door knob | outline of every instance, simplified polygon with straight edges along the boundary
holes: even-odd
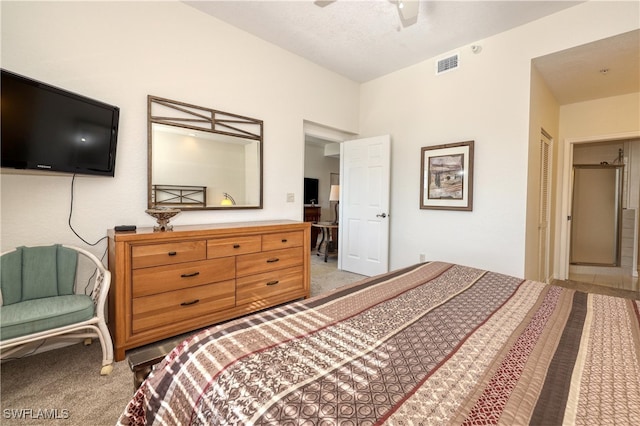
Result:
[[[387,217],[386,213],[381,213],[383,214],[377,214],[376,217],[386,218]]]

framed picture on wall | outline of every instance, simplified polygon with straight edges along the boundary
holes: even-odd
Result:
[[[435,209],[472,211],[473,189],[473,165],[474,141],[465,141],[465,142],[425,147],[421,147],[421,170],[420,177],[421,181],[420,204],[420,209]]]

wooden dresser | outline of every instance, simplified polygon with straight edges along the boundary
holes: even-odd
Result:
[[[133,232],[108,231],[109,245],[109,267],[112,277],[109,299],[109,326],[114,342],[115,357],[117,361],[124,360],[126,350],[130,349],[296,299],[310,297],[310,223],[290,221],[263,221],[259,222],[231,223],[196,226],[175,226],[170,232],[154,232],[152,228],[139,228]]]
[[[321,206],[317,205],[308,205],[304,204],[304,221],[307,222],[316,223],[320,221],[321,215]],[[311,227],[311,248],[312,250],[316,248],[319,233],[320,233],[319,229]]]

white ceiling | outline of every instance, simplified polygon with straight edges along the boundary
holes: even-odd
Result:
[[[556,99],[561,105],[636,92],[640,92],[640,29],[544,56],[533,60],[534,65],[540,72]]]
[[[415,19],[403,19],[398,7],[399,0],[338,0],[330,1],[296,0],[276,1],[234,0],[184,1],[199,10],[270,42],[357,82],[365,82],[403,68],[446,53],[452,50],[579,4],[581,1],[455,1],[419,0],[418,13]],[[617,40],[609,40],[536,59],[535,63],[560,104],[640,91],[640,79],[638,31]],[[610,69],[605,77],[598,72],[602,68]],[[402,0],[407,4],[414,0]]]

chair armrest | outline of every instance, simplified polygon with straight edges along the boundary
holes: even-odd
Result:
[[[68,245],[64,245],[62,246],[76,251],[92,262],[96,268],[96,274],[93,280],[93,287],[90,296],[93,300],[96,307],[97,315],[104,320],[104,309],[108,296],[111,280],[111,273],[94,254],[80,247]]]

